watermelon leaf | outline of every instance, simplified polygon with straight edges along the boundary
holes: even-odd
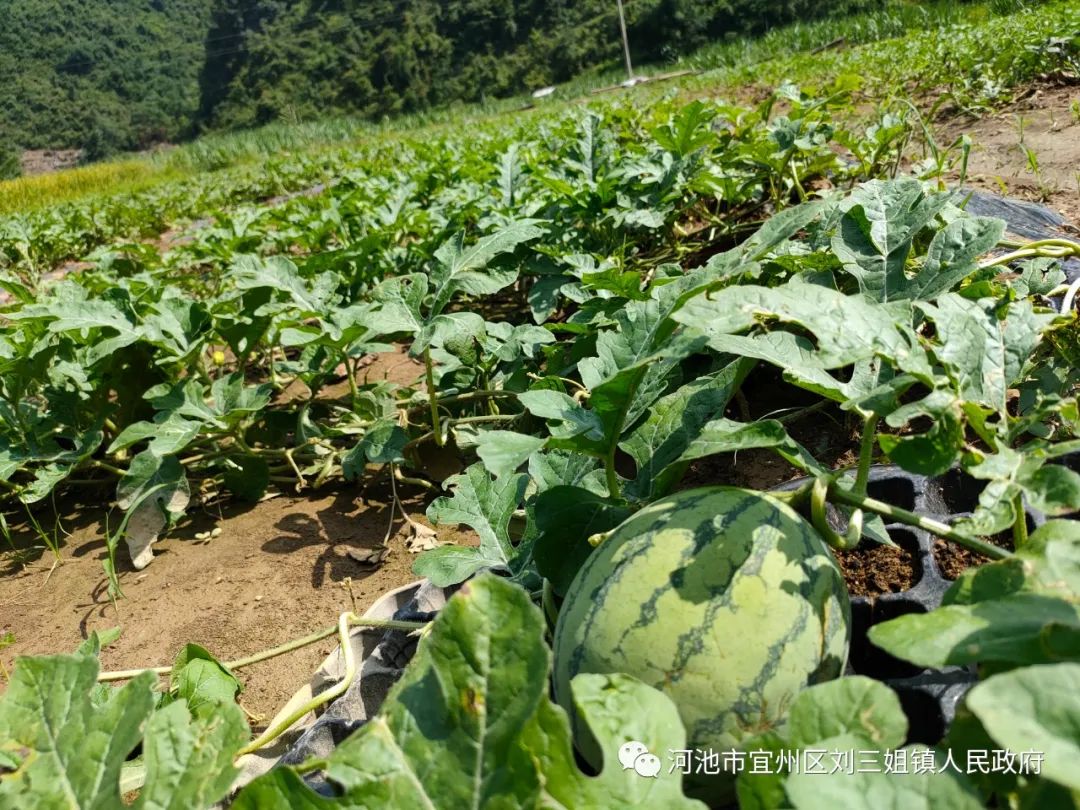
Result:
[[[545,444],[545,439],[511,431],[493,430],[480,433],[477,438],[477,455],[492,474],[497,478],[512,474]]]
[[[864,676],[848,676],[813,686],[800,693],[793,703],[782,733],[775,730],[764,733],[745,745],[748,749],[771,752],[774,766],[766,772],[741,771],[738,778],[737,789],[741,807],[751,810],[772,810],[786,806],[784,787],[791,770],[783,753],[803,749],[862,752],[872,751],[878,761],[885,751],[901,746],[908,732],[908,722],[896,693],[883,683]]]
[[[419,557],[413,567],[415,574],[429,577],[437,586],[444,587],[461,582],[482,568],[489,567],[510,571],[512,562],[520,553],[509,537],[509,520],[524,498],[529,476],[522,474],[508,475],[498,479],[492,477],[481,463],[468,467],[464,473],[450,477],[445,484],[453,490],[453,496],[436,499],[427,510],[427,516],[432,523],[445,525],[464,524],[474,529],[480,537],[479,547],[448,545],[427,551]]]
[[[839,232],[832,242],[833,249],[843,264],[844,270],[855,278],[865,296],[881,303],[912,298],[912,284],[905,272],[905,266],[915,238],[951,200],[947,194],[926,195],[920,182],[912,177],[888,182],[874,180],[862,185],[842,204],[846,211],[841,219]]]
[[[871,628],[869,638],[876,645],[898,657],[923,666],[935,667],[993,661],[1014,664],[1050,663],[1073,657],[1080,657],[1080,605],[1038,594],[1020,593],[995,600],[984,601],[971,605],[949,605],[925,614],[909,614]]]
[[[934,750],[916,746],[901,749],[906,760],[929,755],[933,757],[935,772],[885,773],[883,768],[879,771],[857,770],[853,773],[837,772],[824,777],[813,773],[792,774],[783,787],[795,810],[835,810],[840,807],[855,810],[879,810],[893,807],[908,810],[981,810],[985,805],[965,776],[950,768],[941,773],[935,771],[942,766]]]
[[[200,645],[189,643],[181,651],[175,660],[170,675],[170,691],[177,698],[185,701],[192,713],[198,715],[203,708],[209,706],[213,707],[234,702],[242,687],[238,679],[210,653]]]
[[[134,808],[158,808],[181,802],[186,807],[204,807],[223,797],[234,777],[233,756],[249,735],[241,710],[233,703],[221,704],[193,719],[184,700],[155,712],[154,677],[147,671],[96,703],[91,697],[97,693],[98,660],[92,655],[19,658],[9,686],[0,703],[0,749],[26,752],[13,772],[0,779],[0,805],[15,807],[57,807],[90,808],[122,806],[120,782],[125,760],[142,740],[146,780]]]
[[[529,507],[529,517],[536,525],[537,535],[532,552],[539,574],[550,580],[556,593],[561,596],[566,593],[574,577],[593,549],[588,540],[590,536],[613,529],[635,511],[630,507],[577,486],[557,486],[541,493]]]
[[[651,408],[648,417],[618,445],[633,458],[637,467],[637,477],[623,489],[627,497],[644,500],[666,493],[677,481],[679,469],[677,463],[710,420],[721,417],[731,398],[755,365],[753,360],[741,359],[712,374],[697,379],[658,400]]]
[[[899,747],[905,740],[908,729],[908,722],[896,693],[882,682],[863,676],[850,676],[810,687],[798,695],[793,703],[788,719],[787,733],[795,747],[810,747],[822,741],[844,734],[852,734],[862,737],[869,746],[882,750]]]
[[[1051,665],[1027,667],[995,675],[975,686],[967,697],[967,705],[999,745],[1014,752],[1039,751],[1043,756],[1039,773],[1075,791],[1080,789],[1080,776],[1075,765],[1080,759],[1080,663],[1059,663]]]
[[[498,270],[486,269],[488,264],[497,256],[511,252],[521,243],[533,240],[544,234],[544,230],[533,220],[519,220],[498,231],[482,238],[469,248],[464,245],[464,232],[459,232],[435,252],[436,263],[431,272],[432,291],[434,296],[430,312],[431,317],[438,316],[457,292],[463,292],[474,295],[490,295],[513,283],[517,277],[517,270]]]
[[[497,577],[484,574],[465,585],[440,613],[399,682],[393,688],[377,715],[339,746],[329,757],[325,774],[342,789],[338,798],[324,798],[311,791],[292,768],[280,767],[247,785],[232,806],[238,810],[301,808],[440,807],[656,807],[704,810],[703,804],[682,797],[681,774],[663,771],[653,780],[622,769],[615,754],[627,739],[638,739],[656,753],[685,747],[685,737],[675,706],[659,692],[625,676],[583,676],[573,683],[577,705],[606,752],[610,751],[609,764],[598,777],[588,777],[576,769],[567,715],[547,697],[551,654],[544,640],[545,621],[524,590]]]

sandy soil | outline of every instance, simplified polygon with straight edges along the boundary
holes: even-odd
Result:
[[[1035,85],[1023,92],[1018,100],[996,113],[977,119],[959,116],[939,126],[938,142],[946,145],[965,132],[973,139],[973,146],[968,169],[969,183],[997,193],[1046,204],[1058,210],[1075,225],[1080,226],[1080,85],[1057,86]],[[1032,152],[1038,165],[1038,174],[1031,168],[1024,146]]]
[[[334,624],[339,613],[353,608],[345,580],[350,577],[357,608],[363,610],[386,591],[417,579],[410,571],[414,556],[403,548],[405,533],[398,516],[388,560],[376,570],[356,562],[346,553],[351,549],[375,549],[382,543],[390,518],[388,492],[373,492],[367,504],[359,502],[356,486],[306,497],[280,496],[253,506],[230,505],[215,513],[197,512],[191,522],[155,545],[155,560],[142,572],[133,571],[122,550],[120,580],[125,596],[114,609],[108,598],[101,561],[105,558],[104,525],[100,508],[75,506],[61,510],[62,526],[70,533],[62,549],[63,562],[50,571],[53,556],[48,553],[24,567],[9,558],[0,569],[0,633],[13,632],[17,642],[0,654],[9,667],[15,655],[69,652],[92,631],[122,626],[122,637],[102,654],[104,669],[124,669],[168,664],[187,641],[199,643],[224,660],[239,658]],[[246,688],[240,701],[249,712],[269,718],[302,685],[334,644],[330,640],[239,671]],[[423,521],[423,501],[414,497],[405,504],[412,518]],[[439,539],[469,543],[470,536],[440,528]],[[195,541],[195,533],[221,527],[221,535],[206,542]]]

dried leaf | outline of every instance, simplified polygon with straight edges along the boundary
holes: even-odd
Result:
[[[436,548],[443,544],[438,540],[436,530],[411,520],[408,523],[408,534],[405,539],[405,548],[411,553],[418,553]]]

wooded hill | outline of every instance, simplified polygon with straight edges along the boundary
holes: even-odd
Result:
[[[281,119],[304,119],[331,113],[383,116],[453,101],[502,96],[565,80],[590,67],[620,58],[615,0],[93,0],[0,0],[0,164],[4,148],[85,148],[89,158],[191,137],[208,129],[244,127]],[[635,58],[642,61],[665,60],[728,33],[752,31],[783,22],[874,5],[881,0],[847,0],[828,4],[807,0],[625,0]]]

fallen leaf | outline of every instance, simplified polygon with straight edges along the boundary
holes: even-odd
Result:
[[[409,533],[405,539],[405,546],[408,551],[415,554],[436,548],[441,545],[437,538],[436,530],[414,521],[409,521]]]

